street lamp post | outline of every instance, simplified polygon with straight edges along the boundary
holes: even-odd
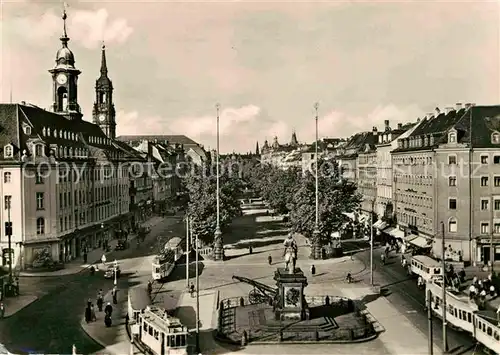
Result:
[[[375,201],[373,198],[372,203],[372,209],[370,217],[370,282],[371,286],[374,286],[374,281],[373,258],[374,247],[373,234],[373,221],[374,205]]]
[[[118,263],[116,259],[114,261],[114,286],[118,285],[117,284],[117,277],[118,267]]]
[[[315,115],[315,227],[313,232],[312,255],[312,259],[321,259],[321,247],[319,239],[320,238],[319,223],[319,205],[318,168],[318,113],[319,103],[314,103]]]
[[[441,221],[442,237],[442,317],[443,349],[443,353],[447,353],[449,351],[447,337],[447,329],[446,308],[447,307],[446,300],[446,284],[445,273],[446,269],[445,254],[445,226],[443,221]]]
[[[196,291],[196,350],[195,348],[196,354],[200,354],[200,330],[199,326],[200,322],[199,315],[200,310],[199,297],[199,261],[198,240],[198,236],[196,233],[195,238],[195,257]]]
[[[190,228],[189,217],[187,214],[186,219],[186,288],[189,289],[189,281],[190,277],[189,276],[189,254],[190,250],[189,246],[189,242],[190,232],[189,234]]]
[[[215,106],[217,111],[217,116],[216,137],[217,135],[216,144],[216,227],[214,239],[214,257],[216,261],[223,261],[224,257],[224,253],[222,237],[222,233],[220,229],[220,197],[219,174],[219,123],[220,109],[220,105],[218,102]]]

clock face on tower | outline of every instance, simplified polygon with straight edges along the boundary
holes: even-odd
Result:
[[[66,84],[67,80],[67,76],[64,74],[61,73],[57,75],[56,80],[58,84],[62,85]]]
[[[100,114],[102,115],[99,115],[99,119],[101,122],[105,121],[106,117],[104,114]]]

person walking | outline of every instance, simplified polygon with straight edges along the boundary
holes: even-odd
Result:
[[[104,269],[106,265],[106,260],[107,262],[106,257],[104,253],[101,258],[101,261],[102,263]]]
[[[98,311],[101,312],[102,312],[103,308],[103,302],[104,304],[103,296],[99,294],[98,293],[97,302]]]
[[[114,286],[112,292],[113,304],[117,304],[117,295],[118,291],[116,286]]]
[[[95,308],[93,304],[91,304],[91,309],[90,307],[91,313],[91,321],[94,322],[96,321],[96,315]]]
[[[1,302],[0,305],[0,319],[3,319],[5,316],[5,306],[3,302]]]
[[[110,318],[111,316],[113,311],[113,307],[112,307],[110,302],[108,302],[104,310],[105,314],[109,316]]]

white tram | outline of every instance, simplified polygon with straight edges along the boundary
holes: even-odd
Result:
[[[428,282],[430,281],[442,279],[443,275],[441,263],[427,256],[421,255],[416,255],[411,257],[410,264],[408,267],[410,273],[422,277],[424,281]]]
[[[143,313],[139,314],[139,319],[138,323],[139,327],[139,340],[144,345],[155,355],[188,355],[188,339],[189,333],[187,327],[182,325],[179,319],[169,316],[166,310],[158,307],[148,306]]]
[[[453,326],[469,333],[481,344],[496,354],[500,354],[500,329],[497,323],[495,312],[489,311],[478,311],[478,307],[474,301],[470,301],[467,295],[447,291],[446,298],[446,318],[448,323]],[[431,300],[432,312],[441,319],[442,315],[442,289],[440,284],[433,282],[426,283],[426,293],[427,297],[430,290],[431,295]]]
[[[183,254],[182,239],[178,237],[174,237],[167,242],[164,247],[161,253],[157,256],[155,256],[152,262],[152,278],[155,280],[162,280],[169,276],[173,270],[175,266],[176,261],[178,261]]]

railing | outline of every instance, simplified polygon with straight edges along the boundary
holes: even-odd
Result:
[[[337,296],[323,295],[318,295],[314,296],[304,296],[308,306],[311,307],[324,305],[331,304],[344,303],[342,302],[348,303],[346,302],[352,301],[349,298]]]
[[[209,257],[213,255],[213,248],[211,247],[207,247],[199,249],[199,255],[203,256],[204,257]]]

